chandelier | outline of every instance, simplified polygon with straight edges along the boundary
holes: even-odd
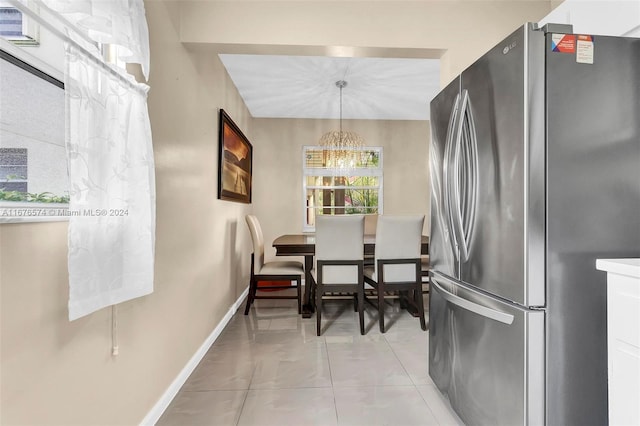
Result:
[[[364,144],[363,138],[354,132],[347,131],[343,131],[342,126],[342,90],[347,84],[345,80],[340,80],[335,83],[340,91],[340,113],[339,130],[325,133],[320,139],[319,143],[323,150],[323,155],[325,167],[335,170],[338,174],[343,174],[349,170],[354,168],[358,165]]]

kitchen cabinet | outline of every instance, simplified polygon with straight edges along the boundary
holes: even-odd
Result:
[[[640,419],[640,363],[640,259],[598,259],[596,263],[596,269],[607,272],[607,302],[608,366],[609,408],[609,422],[610,426],[623,425],[640,425]]]

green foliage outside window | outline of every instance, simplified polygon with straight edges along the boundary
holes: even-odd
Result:
[[[48,192],[36,193],[32,193],[17,191],[10,191],[0,188],[0,201],[26,202],[43,203],[69,203],[70,197],[67,195],[59,196]]]

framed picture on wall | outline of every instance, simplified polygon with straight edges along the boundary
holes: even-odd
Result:
[[[252,183],[252,145],[243,133],[224,110],[220,108],[219,125],[219,158],[218,181],[218,199],[247,203],[251,203]]]

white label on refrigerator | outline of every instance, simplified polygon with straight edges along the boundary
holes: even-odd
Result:
[[[576,62],[579,63],[593,64],[594,58],[594,40],[593,36],[587,35],[579,35],[578,37],[576,49]]]

